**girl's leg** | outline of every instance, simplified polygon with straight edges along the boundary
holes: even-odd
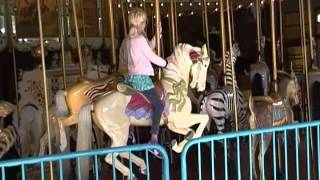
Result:
[[[152,124],[150,133],[154,136],[155,134],[157,137],[159,130],[159,126],[161,117],[164,107],[164,106],[161,102],[161,101],[154,88],[152,88],[152,89],[144,91],[142,91],[142,92],[151,103],[153,106]]]

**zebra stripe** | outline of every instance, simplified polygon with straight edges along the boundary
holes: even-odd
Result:
[[[230,118],[232,117],[233,107],[233,94],[232,87],[230,86],[225,87],[225,88],[212,91],[212,93],[208,95],[204,103],[205,105],[206,110],[205,111],[207,112],[211,119],[213,119],[217,127],[218,133],[220,133],[224,132],[225,128],[225,120]],[[237,109],[239,120],[239,125],[240,129],[247,129],[246,116],[246,106],[245,104],[243,95],[239,89],[236,90],[237,96]],[[235,122],[231,120],[231,125],[232,129],[235,129]]]
[[[233,86],[232,78],[233,80],[232,70],[232,66],[236,63],[236,58],[239,54],[238,50],[233,48],[233,51],[235,51],[234,55],[231,59],[228,51],[226,54],[226,70],[225,74],[226,84],[224,88],[215,90],[210,93],[203,101],[202,104],[205,105],[200,107],[205,108],[201,110],[207,113],[210,118],[214,120],[218,131],[218,133],[224,133],[226,120],[231,118],[234,110],[233,105],[233,91],[232,84]],[[237,107],[237,114],[239,118],[239,129],[247,129],[248,125],[246,119],[246,106],[242,92],[239,89],[235,78],[236,95]],[[231,120],[231,126],[234,131],[235,128],[235,122]]]

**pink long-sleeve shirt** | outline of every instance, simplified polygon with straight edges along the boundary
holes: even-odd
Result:
[[[139,36],[130,38],[128,41],[127,48],[128,68],[129,74],[146,75],[154,76],[154,71],[151,63],[163,67],[166,65],[166,61],[162,58],[155,54],[154,50],[153,52],[152,42],[149,46],[148,40],[142,35]]]

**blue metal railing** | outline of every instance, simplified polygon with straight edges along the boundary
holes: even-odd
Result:
[[[140,144],[142,145],[137,145],[104,149],[76,152],[72,153],[58,154],[48,156],[44,156],[40,157],[19,159],[14,160],[0,161],[1,176],[0,176],[2,180],[6,180],[6,168],[20,167],[21,171],[21,179],[25,180],[27,175],[26,172],[26,166],[33,166],[37,165],[41,167],[39,172],[41,179],[46,179],[45,169],[44,165],[57,162],[57,165],[54,170],[55,176],[60,178],[53,178],[62,180],[66,177],[63,176],[64,167],[62,162],[65,160],[76,160],[78,166],[79,162],[81,158],[92,158],[94,166],[93,171],[93,176],[96,180],[100,179],[99,174],[99,160],[100,156],[104,156],[112,153],[112,161],[115,162],[115,154],[123,153],[125,152],[129,153],[129,157],[128,162],[130,169],[130,176],[133,171],[133,163],[131,157],[134,152],[144,152],[144,154],[146,165],[146,176],[148,180],[150,179],[150,167],[149,160],[150,156],[148,150],[152,149],[156,149],[161,153],[162,157],[162,165],[161,170],[156,170],[157,172],[161,171],[162,179],[165,180],[170,180],[169,163],[169,159],[166,150],[162,146],[156,145],[144,144]],[[112,180],[117,179],[116,172],[114,165],[112,167]],[[81,180],[80,170],[81,169],[77,168],[75,173]]]
[[[311,121],[313,122],[291,124],[287,125],[265,129],[259,129],[236,132],[216,135],[212,135],[194,139],[187,143],[181,155],[181,180],[194,179],[189,176],[196,174],[197,179],[239,179],[254,179],[255,172],[258,172],[260,179],[266,179],[267,174],[269,178],[278,179],[310,179],[315,176],[320,180],[319,171],[320,173],[320,130],[320,121]],[[257,138],[261,142],[259,146],[259,151],[267,150],[264,144],[268,139],[266,138],[270,136],[270,147],[272,151],[272,157],[260,156],[261,162],[261,167],[254,172],[253,169],[254,154],[252,154],[253,138]],[[283,133],[284,139],[284,152],[279,148],[283,145],[276,145],[276,136]],[[281,174],[277,171],[279,165],[277,161],[284,159],[284,172],[283,177],[279,178]],[[195,166],[193,163],[192,174],[190,169],[187,164],[191,164],[194,156],[198,159],[193,161],[197,163]],[[295,145],[290,149],[288,143],[293,142],[288,138],[293,136]],[[217,150],[219,144],[217,142],[222,143],[222,150]],[[271,163],[272,168],[268,168],[265,164]],[[222,159],[216,154],[224,154]],[[235,152],[232,156],[228,156],[230,152]],[[313,134],[313,141],[311,141],[311,134]],[[289,152],[293,154],[293,156],[288,156]],[[285,157],[277,157],[280,154]],[[236,158],[236,161],[232,161],[232,158]],[[197,169],[193,167],[198,167],[198,171],[194,172]],[[313,153],[312,159],[309,155]],[[237,146],[227,146],[235,144]],[[203,146],[205,144],[208,146]]]

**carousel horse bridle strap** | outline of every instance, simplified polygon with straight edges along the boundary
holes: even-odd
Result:
[[[172,87],[173,91],[172,93],[168,93],[168,101],[173,104],[174,110],[177,111],[181,111],[186,102],[186,100],[184,96],[183,92],[187,92],[187,86],[185,81],[181,79],[179,82],[174,79],[167,77],[163,77],[162,79],[167,81],[171,83],[172,83]]]

